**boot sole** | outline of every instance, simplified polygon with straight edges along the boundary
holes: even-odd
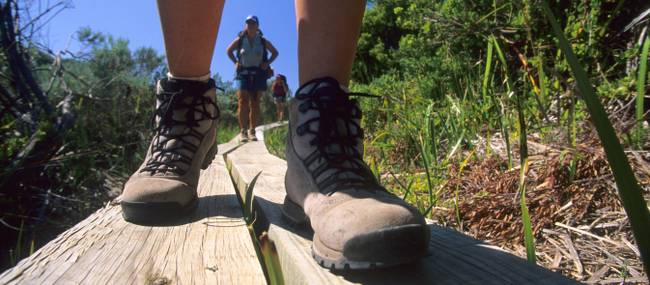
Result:
[[[294,202],[290,200],[288,196],[285,196],[284,202],[281,211],[284,218],[289,222],[294,225],[299,226],[303,226],[311,228],[309,218],[305,213],[303,209],[299,205]]]
[[[204,170],[208,168],[211,164],[218,152],[218,144],[215,142],[208,152],[205,157],[201,168]]]
[[[194,212],[198,205],[198,198],[196,197],[186,205],[182,205],[176,202],[128,202],[122,201],[121,204],[123,218],[128,222],[141,225],[155,225],[164,224],[176,221],[185,217]]]
[[[317,234],[314,234],[312,246],[312,256],[320,266],[333,270],[364,270],[390,267],[413,262],[428,254],[429,230],[425,225],[413,224],[389,228],[357,237],[347,243],[342,251],[330,248],[321,242]],[[295,225],[309,226],[309,219],[300,206],[287,197],[286,196],[282,209],[283,216],[290,222]],[[363,245],[371,245],[370,247]]]
[[[132,223],[143,225],[152,225],[168,223],[182,218],[190,214],[197,208],[198,202],[198,197],[194,197],[188,204],[182,205],[176,202],[128,202],[124,201],[120,202],[122,210],[122,215],[125,220]],[[218,145],[215,143],[209,150],[205,157],[201,167],[204,170],[208,168],[211,164],[218,151]]]

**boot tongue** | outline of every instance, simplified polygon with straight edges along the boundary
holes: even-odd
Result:
[[[316,173],[315,182],[322,185],[321,190],[325,192],[340,191],[349,188],[356,187],[368,180],[367,168],[363,162],[363,151],[362,132],[360,126],[361,114],[356,102],[350,99],[348,93],[339,86],[337,81],[326,80],[309,83],[299,89],[296,96],[299,112],[297,119],[298,133],[297,139],[298,143],[294,144],[295,150],[302,159],[312,156],[313,152],[318,152],[318,162],[308,164],[309,172]],[[324,164],[328,165],[325,171],[321,170]]]
[[[355,102],[350,100],[348,94],[335,82],[323,81],[325,82],[315,82],[301,87],[297,94],[298,107],[301,115],[298,116],[297,125],[311,132],[303,132],[301,139],[309,140],[310,147],[303,148],[299,147],[297,150],[300,156],[304,157],[310,154],[313,150],[312,146],[317,145],[328,154],[352,154],[351,147],[358,148],[358,151],[362,152],[362,144],[356,143],[361,141],[360,134],[361,133],[359,116],[350,109],[358,108]]]
[[[157,135],[154,139],[154,146],[152,150],[152,163],[146,170],[151,171],[155,169],[154,173],[160,171],[163,176],[165,171],[172,170],[181,174],[189,169],[195,152],[201,142],[204,133],[208,131],[212,123],[212,119],[218,118],[218,110],[211,97],[213,93],[208,92],[214,85],[214,81],[205,82],[173,80],[164,79],[159,82],[157,94],[157,100],[154,125]]]

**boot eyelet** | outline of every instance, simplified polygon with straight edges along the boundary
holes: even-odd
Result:
[[[299,136],[301,136],[305,134],[306,132],[306,127],[305,125],[301,125],[299,126],[298,126],[296,131]]]
[[[299,106],[299,110],[301,113],[305,113],[308,109],[308,107],[309,107],[307,103],[301,103]]]

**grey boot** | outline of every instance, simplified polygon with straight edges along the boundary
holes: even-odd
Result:
[[[425,220],[418,210],[389,192],[379,184],[363,159],[363,133],[360,127],[361,111],[356,101],[349,98],[349,94],[342,90],[336,80],[328,77],[313,80],[300,87],[290,107],[289,130],[286,153],[288,167],[285,180],[287,194],[283,208],[283,215],[295,223],[309,222],[314,231],[312,250],[315,259],[324,267],[335,269],[361,269],[390,266],[414,261],[427,253],[429,233]]]
[[[244,129],[240,131],[239,138],[239,142],[244,143],[249,141],[248,133],[246,129]]]
[[[157,101],[154,120],[155,132],[144,162],[126,183],[120,199],[124,219],[130,222],[141,224],[162,223],[173,220],[191,212],[196,207],[198,200],[196,189],[199,178],[200,170],[208,167],[217,152],[216,135],[216,128],[219,111],[216,102],[215,81],[202,82],[183,80],[172,80],[165,78],[158,82],[156,95]]]
[[[256,132],[255,129],[250,129],[248,132],[248,136],[249,140],[253,141],[257,141],[258,140],[256,136]]]

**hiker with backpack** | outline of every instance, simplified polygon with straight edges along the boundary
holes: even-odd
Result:
[[[236,79],[239,89],[237,93],[238,101],[238,117],[240,128],[240,141],[245,142],[249,140],[256,141],[255,129],[258,116],[260,112],[260,99],[267,88],[266,80],[270,78],[273,74],[270,64],[277,58],[278,52],[271,42],[264,38],[259,26],[259,20],[257,16],[249,15],[245,21],[245,29],[239,33],[238,37],[228,46],[227,51],[228,57],[232,60],[235,65],[236,73]],[[271,54],[269,59],[269,50]]]
[[[284,116],[284,112],[287,94],[289,90],[286,80],[285,76],[281,74],[278,74],[272,85],[272,94],[273,100],[276,106],[276,115],[278,121],[282,121]]]

